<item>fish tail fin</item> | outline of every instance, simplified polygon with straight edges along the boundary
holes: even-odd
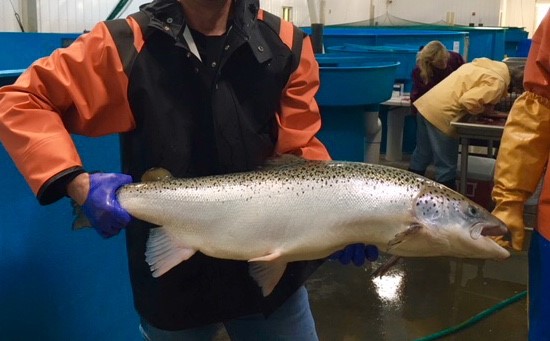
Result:
[[[263,296],[268,296],[272,292],[284,273],[288,262],[280,261],[271,261],[267,262],[263,261],[251,261],[249,264],[249,273],[251,276],[258,284],[261,287]]]
[[[146,244],[145,260],[149,265],[153,277],[159,277],[164,274],[177,265],[191,257],[196,251],[196,250],[177,243],[170,235],[167,229],[163,227],[159,227],[150,229],[149,237]]]
[[[73,199],[70,199],[73,213],[73,217],[72,228],[74,230],[79,230],[92,227],[91,223],[85,214],[81,205],[77,204]]]

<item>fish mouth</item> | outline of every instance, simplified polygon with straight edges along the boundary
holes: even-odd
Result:
[[[494,224],[478,223],[473,225],[470,231],[470,235],[473,239],[477,239],[481,236],[499,236],[504,235],[509,231],[504,224]]]

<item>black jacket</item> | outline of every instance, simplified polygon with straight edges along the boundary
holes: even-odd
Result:
[[[136,129],[122,135],[121,140],[123,163],[123,171],[138,179],[150,167],[164,167],[178,177],[186,177],[252,170],[273,154],[278,135],[275,114],[280,108],[281,97],[289,78],[298,66],[303,33],[294,27],[294,42],[299,45],[295,53],[280,38],[277,25],[279,19],[265,12],[264,20],[258,20],[258,1],[248,0],[236,1],[231,22],[221,56],[214,73],[194,55],[183,37],[186,26],[180,5],[174,0],[159,0],[141,7],[140,12],[134,16],[140,23],[145,43],[139,51],[133,44],[133,33],[124,19],[106,23],[124,62],[128,79],[128,98],[136,123]],[[270,296],[264,298],[259,288],[249,275],[247,262],[214,259],[199,253],[159,278],[153,278],[144,258],[146,240],[150,226],[142,221],[132,221],[126,230],[130,272],[136,308],[141,316],[151,324],[161,329],[174,330],[188,328],[258,312],[268,314],[278,307],[300,286],[321,262],[297,262],[289,265],[283,278]]]

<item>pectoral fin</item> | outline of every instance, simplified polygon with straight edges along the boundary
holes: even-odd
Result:
[[[145,260],[149,265],[153,277],[159,277],[177,265],[191,257],[197,250],[176,243],[170,236],[166,228],[160,227],[151,229],[146,245]]]
[[[404,241],[409,238],[413,235],[417,233],[423,228],[422,225],[416,223],[412,223],[406,230],[395,235],[393,239],[388,242],[388,246],[387,250],[389,251],[392,247]]]
[[[78,204],[72,199],[70,200],[73,210],[73,216],[72,229],[75,230],[79,230],[92,227],[91,223],[84,213],[84,212],[82,208],[83,207]]]
[[[263,256],[254,258],[249,260],[249,262],[264,262],[273,261],[277,259],[281,256],[281,252],[279,251],[275,251]]]
[[[273,261],[269,262],[257,261],[251,261],[249,265],[249,273],[254,280],[256,281],[261,288],[264,296],[268,296],[273,290],[283,275],[286,269],[287,263],[283,261]]]
[[[397,264],[397,262],[402,258],[398,256],[392,256],[372,273],[371,276],[376,277],[381,277],[385,275],[393,266]]]

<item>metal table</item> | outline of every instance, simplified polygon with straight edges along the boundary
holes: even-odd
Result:
[[[493,123],[478,123],[479,116],[467,115],[458,121],[452,122],[450,124],[456,127],[461,146],[460,184],[459,193],[466,194],[468,167],[468,163],[470,140],[474,139],[487,141],[488,152],[489,156],[493,156],[497,154],[492,151],[495,142],[501,139],[504,127],[505,118],[497,122]]]
[[[386,153],[385,157],[387,161],[398,161],[402,160],[402,152],[403,136],[405,116],[409,115],[411,113],[410,108],[411,104],[409,94],[407,93],[401,94],[392,94],[391,98],[385,102],[381,103],[382,106],[386,106],[388,108],[387,113],[387,120]]]

